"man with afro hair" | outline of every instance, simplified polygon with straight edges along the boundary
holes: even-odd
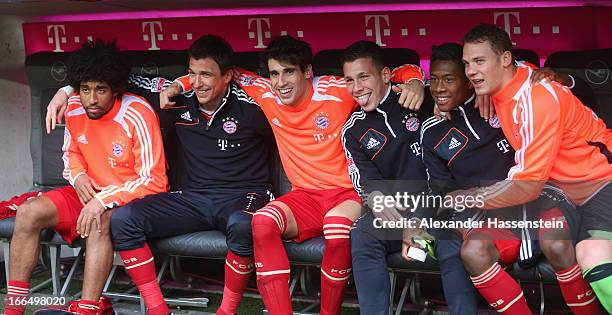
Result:
[[[30,278],[37,261],[41,229],[54,229],[71,245],[79,236],[84,239],[88,250],[85,260],[82,299],[69,307],[69,312],[80,314],[112,314],[112,308],[104,298],[100,302],[103,286],[112,265],[113,252],[109,224],[113,209],[145,196],[167,190],[164,152],[158,119],[153,109],[144,99],[136,95],[124,92],[129,74],[129,67],[118,51],[115,42],[96,41],[86,43],[72,54],[68,67],[69,82],[76,92],[70,96],[67,109],[63,150],[64,171],[63,175],[70,185],[49,191],[20,205],[17,212],[11,247],[9,280],[5,305],[5,315],[20,315],[24,313],[28,295]]]

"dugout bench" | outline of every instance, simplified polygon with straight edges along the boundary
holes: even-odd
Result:
[[[38,53],[27,57],[26,70],[30,82],[32,102],[32,122],[31,151],[34,169],[34,190],[46,190],[67,184],[61,175],[63,167],[61,159],[61,149],[63,141],[63,125],[59,125],[51,134],[45,134],[44,119],[48,102],[59,88],[66,85],[66,53]],[[606,104],[612,94],[612,84],[609,78],[612,49],[594,51],[557,53],[552,55],[545,65],[570,72],[587,81],[597,96],[598,106],[609,127],[612,122],[612,104]],[[178,258],[183,257],[224,260],[227,249],[224,235],[218,231],[206,231],[172,237],[152,242],[152,248],[157,252],[165,255],[158,278],[162,279],[166,272],[179,262]],[[392,288],[391,300],[396,307],[395,313],[399,315],[406,301],[422,306],[426,314],[433,306],[421,292],[419,274],[439,274],[436,262],[429,258],[425,263],[404,261],[398,252],[387,257]],[[305,297],[313,301],[319,299],[310,282],[312,267],[320,267],[325,242],[321,236],[299,244],[287,243],[285,247],[292,265],[291,288],[292,292],[299,289]],[[174,77],[186,73],[187,56],[184,51],[150,51],[142,52],[130,51],[125,53],[132,63],[132,72],[140,75]],[[80,249],[61,286],[60,257],[60,247],[67,244],[53,231],[47,230],[41,233],[41,244],[46,245],[49,251],[51,278],[31,290],[33,291],[51,283],[54,295],[59,296],[65,295],[84,253],[83,242],[79,240],[71,246]],[[185,168],[179,143],[172,126],[164,122],[164,111],[159,112],[166,155],[169,162],[168,176],[173,190],[180,189],[184,180]],[[540,313],[544,313],[546,305],[544,285],[556,283],[555,273],[547,262],[541,262],[533,268],[523,269],[515,265],[510,272],[523,283],[535,283],[539,289]],[[315,57],[313,64],[315,74],[341,74],[340,50],[320,51]],[[386,64],[393,67],[406,63],[419,63],[418,54],[411,49],[385,49]],[[265,76],[267,71],[259,66],[260,52],[236,53],[236,64]],[[8,276],[9,245],[15,218],[0,221],[0,239],[3,244],[3,253],[6,264],[5,271]],[[275,167],[275,192],[278,196],[290,190],[290,186],[278,160]],[[108,287],[118,266],[114,266],[105,289],[107,296],[139,300],[137,292],[117,293],[108,292]],[[168,298],[170,304],[207,306],[204,298],[196,303],[189,300]],[[395,293],[399,274],[408,274],[407,278],[401,286],[402,291]],[[395,302],[398,293],[399,301]]]

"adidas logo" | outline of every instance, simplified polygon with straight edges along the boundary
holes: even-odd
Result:
[[[462,143],[457,140],[457,139],[453,137],[450,142],[448,149],[451,150],[452,150],[460,146]]]
[[[371,149],[380,145],[380,142],[377,140],[373,138],[370,138],[366,147],[367,150]]]
[[[180,117],[185,120],[192,121],[190,114],[190,112],[186,111],[188,112],[186,112],[182,114],[181,115]]]
[[[273,124],[279,127],[283,127],[282,126],[280,122],[276,116],[272,121]]]
[[[77,142],[84,144],[88,144],[88,142],[84,134],[82,134],[77,138]]]

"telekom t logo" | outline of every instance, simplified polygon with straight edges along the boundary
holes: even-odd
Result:
[[[61,44],[66,44],[65,27],[64,25],[48,25],[47,27],[48,37],[49,35],[48,40],[49,44],[55,44],[55,48],[52,52],[63,52],[65,51],[61,48]]]
[[[269,18],[249,18],[247,22],[248,22],[248,29],[250,30],[253,23],[255,24],[256,32],[250,31],[249,36],[250,39],[255,39],[257,36],[257,45],[253,48],[266,48],[266,45],[264,45],[263,40],[264,37],[268,39],[271,37],[270,28],[270,22]],[[264,32],[263,27],[263,23],[265,23],[267,27],[268,31]]]
[[[382,35],[381,34],[381,24],[380,26],[381,19],[385,21],[387,28],[389,25],[389,15],[365,15],[366,32],[366,36],[369,37],[375,36],[375,42],[380,46],[387,46],[382,41],[382,36],[391,36],[390,35],[390,29],[386,28],[382,29]],[[372,33],[372,29],[368,29],[369,23],[373,18],[374,22],[374,34]]]
[[[147,49],[150,50],[161,50],[157,45],[157,41],[163,41],[163,34],[155,32],[157,27],[159,28],[159,32],[163,32],[161,21],[152,21],[148,22],[142,22],[143,39],[145,42],[150,41],[152,46]],[[149,30],[147,35],[146,31],[147,27]]]
[[[516,19],[517,25],[520,24],[520,17],[519,12],[514,11],[516,12],[494,12],[494,19],[493,23],[496,24],[498,19],[498,17],[503,16],[504,25],[504,29],[508,34],[510,38],[512,38],[511,19],[512,16]],[[514,34],[520,34],[520,29],[519,27],[515,27]],[[516,45],[515,41],[511,44]]]

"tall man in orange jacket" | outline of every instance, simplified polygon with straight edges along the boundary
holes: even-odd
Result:
[[[612,201],[612,131],[606,128],[604,122],[574,96],[569,89],[555,82],[543,80],[531,86],[529,82],[533,72],[532,68],[514,64],[511,41],[506,33],[493,25],[478,25],[464,37],[463,59],[466,73],[478,95],[491,95],[505,136],[516,151],[515,158],[516,165],[510,170],[506,181],[476,190],[453,192],[457,195],[484,196],[484,209],[501,208],[524,203],[535,199],[540,193],[545,182],[548,181],[563,189],[576,206],[582,217],[576,254],[580,268],[601,302],[608,311],[612,313],[612,212],[610,208]],[[508,281],[502,283],[505,271],[487,274],[483,283],[482,275],[493,270],[484,266],[482,274],[475,277],[480,284],[481,293],[498,309],[510,308],[513,301],[511,294],[505,299],[495,299],[495,290],[502,287],[508,290],[520,291],[516,284],[512,286]],[[569,304],[572,299],[579,304],[590,303],[592,295],[565,297]],[[568,273],[556,273],[559,280],[567,280],[577,275],[569,269]],[[482,291],[491,291],[492,295],[488,298]]]

